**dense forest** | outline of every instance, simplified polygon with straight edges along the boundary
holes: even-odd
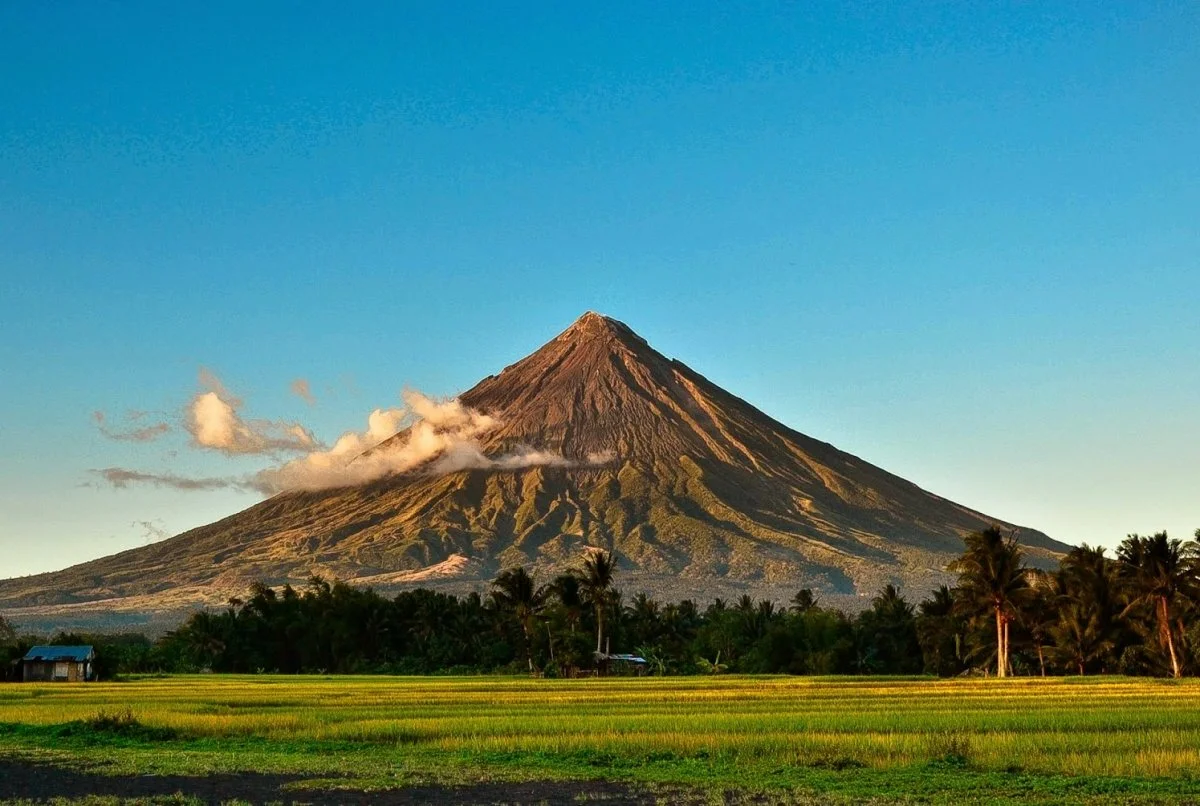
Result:
[[[646,660],[636,671],[654,675],[716,673],[1010,675],[1114,674],[1178,676],[1200,673],[1200,544],[1157,535],[1130,535],[1111,557],[1104,548],[1075,547],[1052,572],[1028,567],[1016,541],[993,528],[966,537],[964,554],[949,568],[959,576],[955,587],[943,586],[915,605],[889,584],[874,597],[869,608],[854,616],[824,607],[810,590],[800,590],[786,606],[745,596],[736,601],[658,603],[642,593],[627,600],[621,593],[615,559],[596,551],[577,570],[540,584],[522,567],[499,573],[488,595],[453,596],[426,590],[407,591],[389,599],[369,590],[314,578],[302,590],[256,585],[245,599],[231,601],[226,609],[194,613],[180,628],[154,641],[139,635],[56,635],[49,642],[94,644],[102,677],[141,672],[395,673],[402,674],[514,672],[561,676],[634,669],[605,662],[606,652],[635,654]],[[0,669],[12,679],[20,656],[36,641],[0,618]]]

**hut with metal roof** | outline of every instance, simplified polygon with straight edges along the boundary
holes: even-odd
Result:
[[[24,682],[83,682],[95,680],[95,654],[92,646],[34,646],[22,659]]]

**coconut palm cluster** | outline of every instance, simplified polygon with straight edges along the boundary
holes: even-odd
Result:
[[[460,597],[428,590],[409,590],[389,599],[371,590],[315,578],[304,588],[255,586],[246,598],[231,600],[227,608],[196,613],[178,629],[156,640],[128,634],[27,636],[0,620],[0,660],[17,658],[33,642],[94,644],[104,673],[170,671],[381,673],[520,672],[537,675],[782,673],[795,674],[1073,675],[1116,674],[1176,677],[1200,673],[1200,544],[1158,535],[1130,535],[1111,556],[1103,547],[1075,547],[1052,569],[1030,567],[1016,538],[992,527],[965,537],[965,552],[949,566],[959,578],[913,605],[892,585],[884,586],[863,611],[853,615],[822,605],[812,590],[802,589],[787,604],[745,595],[736,600],[660,602],[643,592],[627,599],[620,590],[619,557],[594,549],[577,568],[542,581],[524,567],[506,568],[494,578],[489,591]]]
[[[944,587],[920,605],[918,628],[928,667],[941,674],[981,668],[1002,677],[1020,673],[1053,674],[1117,673],[1179,677],[1200,671],[1200,543],[1170,538],[1166,532],[1128,536],[1111,557],[1103,547],[1078,546],[1065,555],[1055,570],[1027,568],[1019,543],[995,528],[968,535],[964,554],[950,566],[960,577],[955,588]]]

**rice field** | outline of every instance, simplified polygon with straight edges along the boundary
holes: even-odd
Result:
[[[938,795],[956,780],[975,796],[1016,797],[1041,790],[1086,796],[1117,792],[1189,799],[1200,789],[1200,682],[1117,678],[915,680],[890,678],[710,677],[572,680],[564,681],[482,677],[442,678],[223,676],[208,675],[85,685],[14,685],[0,688],[0,754],[39,755],[61,764],[109,760],[119,769],[171,773],[240,769],[298,770],[318,776],[347,775],[369,788],[413,781],[579,777],[807,791],[852,797],[867,791],[894,797]],[[62,725],[127,710],[159,738],[63,732]]]

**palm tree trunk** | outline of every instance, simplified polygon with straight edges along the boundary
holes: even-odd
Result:
[[[532,656],[532,645],[528,622],[522,620],[522,626],[525,639],[526,649],[528,668],[531,674],[534,672],[534,666]]]
[[[1044,649],[1043,644],[1039,641],[1037,648],[1040,671],[1040,676],[1045,677],[1046,675],[1046,670],[1044,656]]]
[[[597,620],[597,640],[596,653],[599,654],[602,652],[602,644],[604,625],[603,607],[597,606],[596,610]]]
[[[1173,678],[1181,678],[1180,670],[1173,640],[1173,631],[1171,627],[1168,611],[1167,601],[1165,597],[1159,597],[1159,611],[1160,623],[1165,634],[1166,642],[1169,653],[1172,668]]]
[[[1005,645],[1002,616],[1000,608],[995,608],[995,617],[997,641],[997,677],[1002,678],[1006,677],[1005,660]]]
[[[1013,669],[1008,667],[1008,663],[1010,656],[1008,653],[1008,629],[1009,621],[1006,617],[1004,620],[1004,676],[1008,676],[1013,673]]]

